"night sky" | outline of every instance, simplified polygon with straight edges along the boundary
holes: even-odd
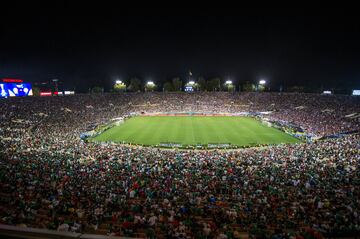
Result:
[[[262,78],[266,79],[274,90],[280,86],[305,85],[328,88],[360,88],[360,16],[355,12],[344,9],[324,9],[309,11],[301,9],[224,9],[196,10],[192,11],[164,9],[157,10],[135,9],[113,9],[100,13],[75,11],[64,5],[53,9],[25,15],[9,11],[1,16],[0,57],[0,77],[20,78],[30,82],[41,82],[56,78],[63,82],[65,87],[75,86],[78,91],[86,91],[90,87],[98,85],[109,87],[117,79],[128,81],[131,76],[137,76],[143,80],[152,80],[158,84],[178,75],[184,79],[190,69],[195,76],[213,77],[218,76],[239,83],[246,81],[257,81]]]

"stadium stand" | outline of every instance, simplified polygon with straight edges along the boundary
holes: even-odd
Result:
[[[60,232],[86,233],[103,235],[157,238],[242,238],[253,237],[290,238],[355,237],[360,234],[360,145],[359,141],[360,119],[357,115],[360,111],[360,98],[340,95],[327,96],[311,94],[245,93],[139,93],[84,95],[45,98],[37,97],[7,99],[0,104],[1,117],[0,124],[0,188],[0,224],[56,230]],[[227,151],[180,151],[107,144],[85,143],[78,136],[96,125],[106,123],[109,119],[135,112],[250,112],[271,111],[269,118],[294,124],[323,140],[293,145],[283,145]],[[353,133],[336,138],[347,131]]]

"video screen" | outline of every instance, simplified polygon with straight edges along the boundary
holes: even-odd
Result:
[[[32,91],[32,87],[30,83],[0,83],[0,97],[5,98],[9,97],[13,97],[32,96],[33,95]]]
[[[360,96],[360,90],[353,90],[352,95],[356,96],[354,95],[359,96]]]
[[[5,84],[4,83],[0,83],[0,96],[1,98],[5,98],[8,97],[8,93],[6,89],[5,88]]]

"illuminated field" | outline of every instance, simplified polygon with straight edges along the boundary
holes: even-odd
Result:
[[[151,146],[167,143],[174,143],[183,145],[189,145],[226,144],[230,144],[234,146],[248,146],[264,144],[297,143],[299,140],[277,129],[266,126],[254,119],[247,117],[232,117],[228,116],[220,117],[205,116],[207,117],[187,116],[183,117],[169,116],[138,116],[126,120],[123,124],[113,127],[94,138],[95,141],[110,142],[117,142],[137,144]]]

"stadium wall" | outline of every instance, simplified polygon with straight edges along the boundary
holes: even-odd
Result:
[[[13,226],[0,224],[0,238],[26,238],[49,239],[61,239],[59,238],[68,239],[72,239],[76,238],[83,239],[128,239],[128,237],[124,237],[108,236],[91,234],[87,234],[68,232],[63,232],[51,230],[22,227]]]

